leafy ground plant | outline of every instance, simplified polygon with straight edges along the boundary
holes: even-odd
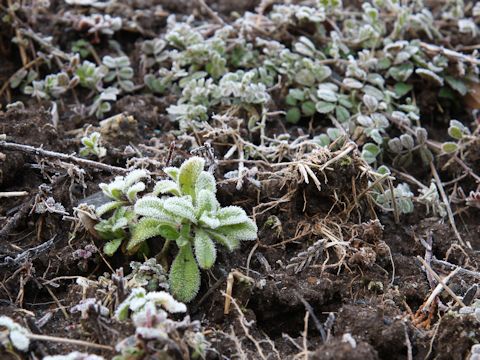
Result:
[[[107,241],[102,250],[108,255],[113,255],[127,238],[128,234],[127,231],[133,220],[134,216],[132,209],[133,204],[137,198],[137,193],[143,191],[146,187],[145,183],[139,180],[149,177],[145,170],[134,170],[124,177],[116,177],[114,181],[109,184],[102,183],[100,186],[104,194],[110,201],[96,209],[96,214],[100,217],[106,214],[111,214],[108,219],[101,220],[95,227],[99,237]]]
[[[80,155],[83,156],[94,155],[100,158],[105,156],[107,152],[106,148],[101,145],[101,137],[100,133],[96,132],[92,132],[90,135],[86,135],[82,137],[81,142],[83,146],[80,150]]]
[[[178,331],[182,331],[185,342],[192,349],[191,354],[191,359],[205,358],[209,344],[200,331],[200,323],[197,321],[191,321],[187,315],[182,321],[176,321],[169,318],[168,314],[177,314],[184,313],[188,310],[185,304],[177,301],[168,293],[163,291],[155,292],[148,292],[143,288],[133,288],[130,294],[117,308],[115,316],[118,320],[123,321],[131,319],[135,328],[135,334],[126,338],[117,345],[117,350],[121,353],[113,358],[116,360],[139,360],[145,358],[145,341],[151,344],[155,342],[163,343],[171,337],[179,336]],[[163,348],[156,346],[158,348],[152,358],[165,358],[172,358],[167,355],[168,351],[168,346]]]
[[[152,195],[145,196],[136,202],[134,208],[135,215],[141,217],[132,232],[132,236],[127,246],[127,250],[131,251],[139,247],[145,240],[157,236],[163,237],[167,244],[171,241],[175,241],[179,249],[178,253],[171,266],[169,278],[172,292],[179,301],[188,302],[194,298],[200,288],[200,269],[209,269],[214,265],[216,258],[216,251],[215,242],[219,243],[231,251],[238,248],[241,240],[254,240],[257,236],[257,226],[246,214],[244,210],[237,206],[221,207],[216,197],[216,182],[214,176],[204,170],[205,161],[198,157],[193,157],[183,163],[180,168],[171,167],[164,169],[171,180],[161,180],[156,184]],[[171,195],[159,197],[166,194]]]
[[[243,209],[237,206],[221,207],[216,197],[216,181],[212,174],[204,170],[205,160],[199,157],[192,157],[184,162],[179,168],[169,167],[163,169],[170,179],[157,182],[152,193],[136,199],[137,193],[145,189],[145,183],[138,181],[147,174],[138,169],[125,177],[117,177],[113,183],[101,185],[105,195],[113,200],[97,209],[98,216],[113,212],[109,218],[100,222],[96,228],[102,238],[108,241],[103,250],[108,255],[113,255],[120,247],[123,241],[128,239],[125,249],[128,254],[148,251],[146,240],[156,237],[162,237],[165,241],[160,257],[166,253],[171,242],[175,241],[179,250],[171,266],[169,277],[170,288],[175,297],[184,302],[190,302],[196,295],[200,286],[200,269],[208,270],[214,265],[217,253],[215,242],[220,244],[232,251],[238,248],[241,240],[255,240],[257,236],[257,226],[247,215]]]

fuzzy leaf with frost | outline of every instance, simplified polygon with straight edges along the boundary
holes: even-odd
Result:
[[[257,226],[246,214],[244,210],[237,206],[229,206],[222,208],[216,198],[216,182],[214,176],[204,170],[205,162],[202,158],[193,157],[186,161],[178,168],[166,168],[165,171],[171,180],[161,180],[154,188],[153,195],[147,195],[137,201],[134,208],[135,214],[141,218],[133,229],[131,238],[127,246],[127,250],[131,251],[135,249],[148,239],[157,236],[176,241],[179,251],[171,266],[169,279],[172,292],[176,298],[184,302],[189,302],[194,298],[200,287],[200,269],[210,269],[215,263],[217,250],[215,246],[215,242],[219,243],[231,251],[237,248],[242,240],[254,240],[257,236]],[[156,197],[167,194],[171,196]]]

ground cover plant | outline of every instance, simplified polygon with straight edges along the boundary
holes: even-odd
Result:
[[[462,0],[407,0],[189,1],[3,0],[0,7],[0,343],[1,358],[50,359],[468,359],[478,358],[480,337],[479,243],[480,171],[479,2]]]

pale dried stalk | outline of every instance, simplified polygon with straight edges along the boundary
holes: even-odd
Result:
[[[259,356],[262,360],[267,360],[267,357],[266,357],[262,348],[257,340],[251,335],[249,330],[248,327],[250,325],[245,318],[239,306],[236,301],[232,297],[227,294],[223,293],[224,296],[229,297],[239,315],[239,322],[244,332],[246,337],[254,344]]]
[[[214,21],[221,25],[225,25],[225,23],[216,12],[211,9],[205,2],[204,0],[197,0],[197,3],[201,6],[199,7],[203,8]]]
[[[480,280],[480,272],[472,271],[461,267],[457,265],[443,260],[439,260],[433,257],[432,262],[436,264],[445,266],[451,269],[459,269],[459,273],[466,276],[470,276]]]
[[[115,351],[113,347],[106,345],[98,344],[80,340],[57,337],[45,335],[35,334],[28,334],[27,337],[32,340],[45,341],[64,343],[94,348],[111,351]]]
[[[28,195],[28,192],[26,191],[12,191],[8,192],[0,192],[0,198],[5,197],[19,197]]]
[[[428,298],[423,307],[425,308],[429,308],[431,304],[437,296],[441,293],[443,289],[443,285],[439,282]],[[444,278],[443,281],[446,285],[450,280],[451,278],[457,274],[459,269],[457,268]],[[428,273],[433,275],[432,273],[428,271]]]
[[[450,206],[449,200],[444,190],[441,180],[435,167],[431,161],[430,165],[431,171],[433,175],[438,189],[442,197],[442,199],[446,207],[447,212],[449,221],[460,244],[471,249],[471,245],[469,243],[465,243],[460,234],[456,226],[454,218],[453,213]]]
[[[422,257],[418,256],[417,257],[425,268],[426,269],[427,269],[435,279],[448,293],[461,307],[466,307],[466,306],[463,302],[446,284],[432,269],[428,263],[422,258]],[[454,272],[458,272],[457,268]]]

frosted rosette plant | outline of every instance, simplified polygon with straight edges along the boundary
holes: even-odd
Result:
[[[148,292],[143,288],[134,288],[129,296],[117,308],[115,315],[118,320],[126,320],[130,315],[136,330],[136,334],[147,340],[156,339],[163,339],[168,338],[168,334],[174,329],[178,323],[168,318],[168,313],[185,313],[187,310],[186,305],[175,300],[172,295],[164,291],[154,292]]]
[[[99,236],[106,242],[104,246],[103,250],[108,256],[112,256],[120,247],[123,241],[128,238],[127,230],[133,221],[134,215],[132,208],[137,198],[137,194],[145,190],[146,186],[142,179],[148,179],[150,175],[144,170],[138,169],[133,171],[124,177],[120,176],[116,177],[114,181],[108,184],[103,183],[99,184],[104,196],[110,200],[96,209],[96,214],[99,218],[108,213],[112,213],[108,219],[104,219],[95,225],[95,229]]]
[[[163,169],[170,179],[160,181],[156,184],[152,193],[136,201],[134,208],[134,213],[139,219],[137,224],[133,228],[130,240],[127,245],[127,252],[134,253],[147,239],[157,236],[163,237],[167,242],[175,241],[179,250],[171,266],[169,277],[170,289],[175,297],[182,302],[190,302],[196,295],[200,286],[200,269],[209,269],[214,265],[217,253],[215,243],[219,243],[231,251],[239,247],[241,240],[255,240],[257,236],[257,226],[247,215],[243,209],[237,206],[221,207],[216,197],[216,182],[213,175],[204,170],[205,162],[203,158],[193,157],[183,163],[180,168],[168,167]]]
[[[147,308],[152,308],[162,307],[170,313],[184,313],[187,309],[183,303],[177,301],[168,293],[163,291],[155,292],[147,292],[144,288],[140,287],[138,288],[134,288],[130,294],[117,308],[115,312],[116,319],[123,320],[127,319],[130,311],[134,316],[136,315],[145,313]]]

